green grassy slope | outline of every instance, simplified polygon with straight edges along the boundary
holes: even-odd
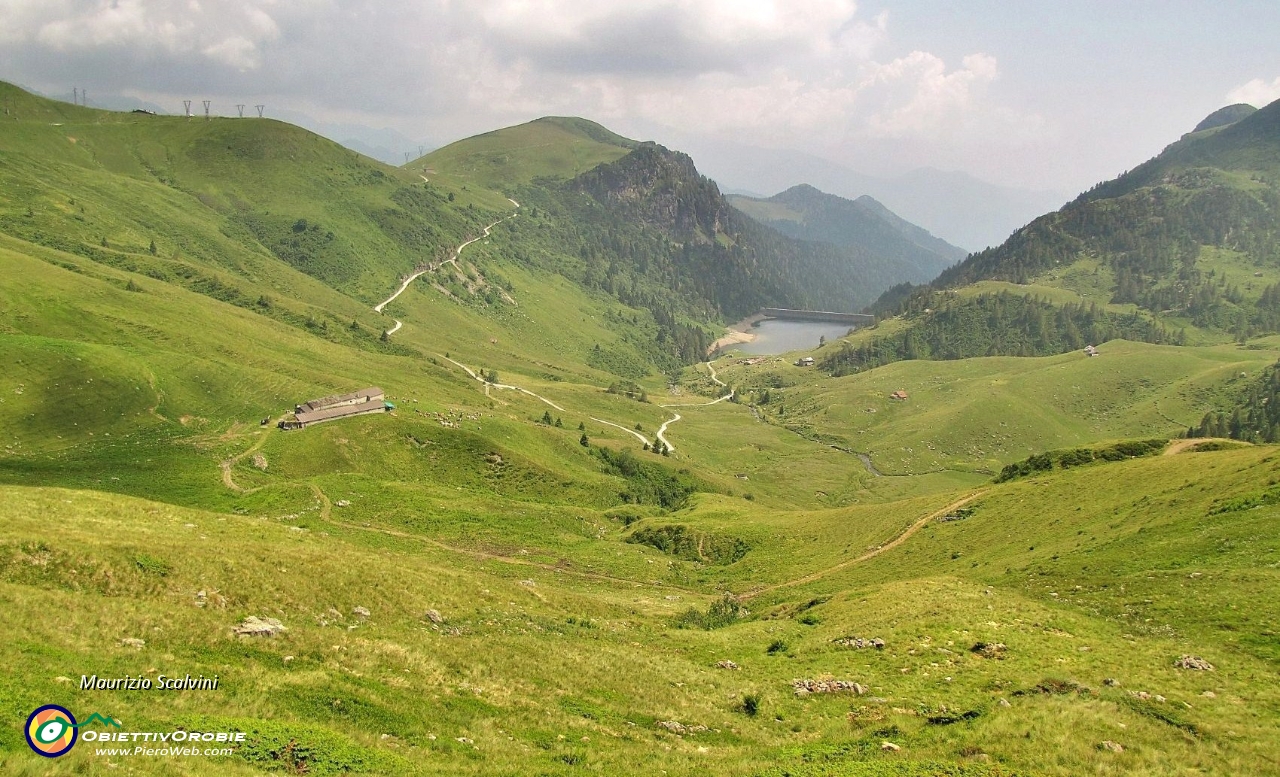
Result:
[[[1235,385],[1243,385],[1276,360],[1275,349],[1246,349],[1233,346],[1190,348],[1115,341],[1101,345],[1102,355],[1092,358],[1076,353],[1040,358],[996,357],[943,362],[905,361],[838,379],[814,371],[779,365],[738,366],[724,370],[725,379],[751,393],[757,404],[769,390],[769,403],[758,408],[772,421],[809,437],[870,455],[878,470],[895,475],[951,470],[994,474],[1001,466],[1040,451],[1120,438],[1182,434],[1211,409],[1222,409]],[[898,390],[908,391],[908,400],[898,401],[888,396]]]
[[[1275,182],[1280,160],[1276,129],[1280,120],[1280,102],[1228,123],[1188,134],[1154,158],[1108,182],[1097,185],[1061,209],[1038,218],[997,248],[987,249],[946,270],[926,288],[894,287],[872,307],[881,315],[903,315],[932,352],[945,352],[942,333],[931,331],[922,312],[982,318],[981,301],[970,293],[976,283],[1005,282],[1039,294],[1043,288],[1076,294],[1110,320],[1112,335],[1158,343],[1242,342],[1280,332],[1280,287],[1276,282],[1280,259],[1276,249],[1280,225],[1280,193]],[[1052,342],[1036,333],[1038,315],[1012,325],[1008,344],[963,355],[1023,354],[1025,339],[1042,341],[1032,349],[1038,356],[1079,347]],[[1070,309],[1068,300],[1054,299],[1060,318],[1074,317],[1076,329],[1089,318]],[[971,323],[952,327],[961,340],[976,327]],[[1129,306],[1133,314],[1118,317],[1114,306]],[[898,349],[893,358],[903,358],[904,345],[885,343]],[[1054,331],[1068,331],[1060,321]]]
[[[13,236],[168,279],[183,277],[195,288],[193,264],[207,276],[209,265],[293,297],[300,272],[368,303],[377,302],[397,278],[421,263],[446,258],[448,251],[512,206],[494,192],[467,191],[446,177],[426,185],[419,176],[382,165],[296,127],[269,120],[204,120],[98,111],[46,101],[0,83],[0,91],[18,102],[15,120],[0,124],[0,192],[0,229]]]
[[[467,551],[409,531],[391,535],[331,508],[332,517],[218,515],[111,496],[5,486],[8,521],[0,566],[6,653],[23,667],[24,682],[0,685],[6,704],[21,709],[46,701],[99,706],[133,726],[221,722],[249,731],[255,744],[280,735],[303,747],[266,756],[265,766],[321,771],[476,774],[572,773],[584,767],[613,772],[937,775],[940,762],[973,774],[1181,773],[1188,764],[1207,774],[1264,773],[1275,756],[1275,702],[1274,508],[1214,513],[1274,471],[1274,449],[1246,449],[1099,465],[987,489],[960,521],[927,523],[905,542],[862,563],[844,563],[937,509],[947,498],[911,501],[888,511],[824,511],[762,523],[743,562],[725,567],[664,556],[653,548],[621,542],[627,530],[606,520],[591,539],[614,558],[605,569],[542,562],[512,546]],[[139,672],[140,660],[161,672],[219,673],[223,689],[216,694],[118,694],[92,699],[57,678],[78,671],[110,675]],[[721,584],[745,593],[748,616],[717,630],[675,629],[673,618],[690,606],[705,608]],[[792,679],[826,677],[861,682],[868,694],[795,696]],[[236,638],[229,629],[248,614],[280,618],[290,630],[275,639]],[[710,503],[682,520],[707,536],[731,529]],[[9,732],[0,755],[7,770],[25,774],[37,766]],[[166,766],[174,773],[239,772],[245,763],[235,756],[224,763]],[[855,650],[832,642],[851,635],[885,639],[885,650]],[[104,767],[83,746],[55,772]],[[1197,673],[1172,666],[1183,653],[1206,657],[1216,670]],[[708,728],[678,737],[657,725],[660,720]],[[998,659],[969,652],[978,641],[1006,645]],[[740,711],[747,695],[758,698],[758,715]],[[36,615],[52,608],[62,613],[57,625]],[[1140,498],[1125,485],[1138,479],[1148,485]],[[1100,747],[1103,740],[1122,743],[1120,755]],[[428,608],[442,613],[438,626],[423,616]],[[716,669],[727,658],[742,669]]]
[[[538,177],[572,178],[599,165],[622,157],[636,146],[636,142],[622,137],[589,120],[571,117],[544,117],[528,123],[483,134],[450,144],[406,165],[406,169],[427,168],[490,188],[500,189],[516,184],[527,183]]]

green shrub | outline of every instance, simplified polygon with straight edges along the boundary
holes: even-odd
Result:
[[[624,539],[629,543],[646,545],[683,560],[698,561],[721,565],[729,565],[741,559],[751,547],[743,539],[695,532],[685,525],[644,526]]]
[[[172,569],[171,565],[163,560],[145,553],[139,553],[134,558],[134,563],[143,573],[156,576],[163,577],[167,576]]]
[[[293,774],[328,775],[355,773],[383,774],[406,771],[410,765],[401,757],[363,747],[346,737],[322,726],[250,719],[199,718],[182,723],[186,729],[192,731],[233,731],[246,733],[246,741],[234,748],[234,756],[263,771],[280,771]]]
[[[748,613],[731,594],[725,594],[722,598],[711,604],[705,613],[695,608],[691,608],[676,618],[674,625],[678,628],[700,628],[706,630],[712,630],[730,625],[746,617]]]
[[[1034,455],[1022,461],[1005,466],[993,482],[1001,483],[1053,469],[1055,465],[1063,469],[1084,465],[1099,461],[1112,462],[1152,455],[1164,449],[1168,441],[1164,439],[1139,440],[1123,441],[1110,446],[1095,449],[1081,448],[1048,452]]]

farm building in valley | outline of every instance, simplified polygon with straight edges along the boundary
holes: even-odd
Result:
[[[292,417],[279,422],[278,426],[283,429],[299,429],[311,425],[341,418],[372,413],[387,412],[394,409],[394,404],[386,402],[383,390],[374,386],[359,391],[312,400],[296,406]]]

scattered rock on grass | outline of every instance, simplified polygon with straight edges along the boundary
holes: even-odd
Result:
[[[833,643],[837,645],[859,649],[873,648],[877,650],[883,650],[885,646],[884,640],[878,638],[868,639],[857,637],[846,637],[833,640]]]
[[[717,662],[716,667],[721,669],[734,670],[740,669],[740,666],[731,660],[726,659]]]
[[[362,606],[355,606],[352,611],[353,613],[361,618],[366,618],[370,617],[371,613],[369,609]]]
[[[801,696],[817,693],[828,693],[851,692],[861,695],[867,692],[867,687],[853,681],[839,680],[825,680],[797,679],[792,681],[792,686],[796,695]]]
[[[428,609],[425,614],[426,619],[435,624],[442,624],[444,621],[443,617],[440,612],[434,609]]]
[[[1003,643],[995,643],[977,642],[972,647],[970,651],[985,658],[998,659],[1003,659],[1007,650],[1007,646]]]
[[[1124,749],[1122,745],[1114,741],[1107,740],[1100,743],[1099,748],[1107,750],[1114,753],[1123,753]]]
[[[701,725],[686,726],[677,721],[672,720],[670,721],[659,721],[655,724],[657,727],[678,735],[693,734],[705,732],[709,730],[707,726]]]
[[[883,741],[880,748],[884,751],[897,752],[901,750],[900,746],[894,743],[887,741]]]
[[[272,637],[288,629],[276,618],[260,618],[256,616],[249,616],[232,630],[239,635]]]
[[[121,645],[125,647],[131,647],[137,649],[141,649],[146,645],[145,640],[134,638],[125,638],[121,640]]]
[[[1189,655],[1183,655],[1174,663],[1175,667],[1187,670],[1214,671],[1214,666],[1209,662],[1199,656]]]

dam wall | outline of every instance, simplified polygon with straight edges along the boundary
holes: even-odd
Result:
[[[816,322],[826,322],[847,324],[852,327],[874,324],[875,316],[867,314],[769,308],[762,308],[760,312],[765,317],[781,320]]]

